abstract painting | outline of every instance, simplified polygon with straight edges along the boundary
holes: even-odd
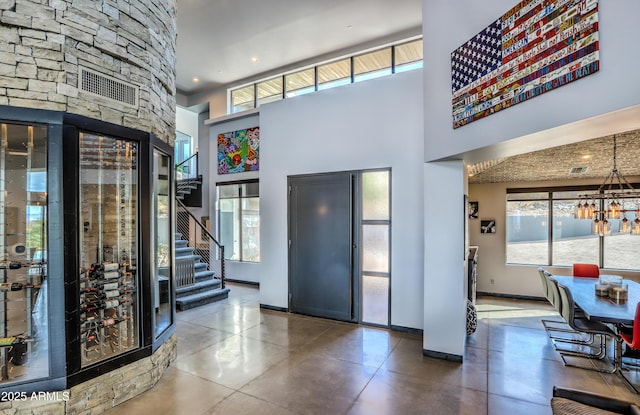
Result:
[[[255,127],[236,131],[218,134],[218,174],[226,174],[259,170],[259,127]]]
[[[523,0],[451,54],[453,129],[457,128],[592,74],[599,70],[598,0]]]

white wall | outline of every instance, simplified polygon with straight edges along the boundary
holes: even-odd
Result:
[[[217,220],[215,208],[216,206],[216,183],[223,182],[254,179],[259,177],[259,172],[245,172],[219,175],[217,171],[217,138],[218,134],[259,126],[260,120],[258,114],[253,116],[214,124],[207,128],[208,132],[207,159],[208,159],[207,196],[208,213],[211,219],[212,233],[215,237],[217,234],[216,224]],[[225,263],[226,269],[226,277],[231,279],[252,282],[259,282],[260,278],[259,269],[259,264],[233,261],[228,261]],[[260,164],[262,164],[262,157],[260,154]],[[260,191],[262,194],[262,182]],[[263,220],[261,212],[261,221]]]
[[[176,111],[176,130],[193,137],[194,143],[194,147],[198,147],[199,127],[198,114],[183,108],[177,106]]]
[[[392,204],[391,325],[422,329],[423,301],[423,212],[423,189],[422,71],[413,71],[306,95],[261,106],[261,168],[260,172],[261,198],[261,241],[260,300],[262,304],[284,308],[288,308],[287,195],[287,176],[292,175],[390,167],[392,171]]]
[[[424,165],[425,189],[424,216],[425,215],[424,323],[423,349],[431,353],[442,354],[461,359],[464,353],[466,302],[460,300],[466,297],[465,273],[466,265],[466,254],[464,238],[464,201],[465,169],[462,161],[429,162]]]
[[[555,127],[640,104],[640,77],[633,75],[633,68],[640,66],[640,54],[632,52],[637,50],[640,37],[640,26],[636,21],[640,13],[640,2],[633,0],[599,1],[600,70],[596,73],[457,129],[453,130],[451,112],[451,52],[475,35],[517,3],[516,1],[494,0],[463,0],[452,2],[436,0],[423,0],[423,23],[425,74],[425,123],[427,134],[425,149],[426,160],[434,160]],[[586,136],[581,139],[595,138]]]

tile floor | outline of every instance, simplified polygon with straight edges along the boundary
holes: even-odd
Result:
[[[128,414],[262,414],[370,414],[551,414],[549,403],[553,385],[583,389],[640,402],[640,396],[633,394],[618,376],[564,366],[543,328],[540,319],[556,315],[548,304],[542,302],[489,298],[478,300],[479,322],[477,331],[469,337],[463,365],[422,356],[422,337],[408,334],[260,309],[257,288],[230,283],[230,297],[224,301],[179,313],[177,326],[178,359],[152,390],[109,411],[107,415]]]

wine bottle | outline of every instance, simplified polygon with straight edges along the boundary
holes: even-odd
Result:
[[[36,286],[32,284],[24,284],[15,282],[13,283],[0,283],[0,292],[15,291],[19,291],[26,288],[36,288]]]
[[[103,290],[111,290],[118,289],[120,285],[116,282],[112,282],[114,283],[97,283],[92,286],[93,287],[89,287],[86,289],[90,291]]]
[[[111,300],[92,302],[81,305],[80,310],[82,312],[92,311],[109,308],[113,308],[118,306],[122,303],[117,299],[109,299]]]
[[[112,279],[116,279],[120,277],[120,273],[116,270],[117,271],[95,271],[92,273],[92,277],[95,278],[102,280]]]
[[[117,263],[113,262],[104,262],[106,263],[102,263],[92,264],[92,268],[96,271],[105,271],[103,272],[110,271],[117,271],[120,267],[121,266]]]
[[[87,331],[93,328],[104,328],[114,326],[127,320],[129,318],[115,317],[107,318],[103,320],[93,321],[86,321],[84,324]]]
[[[118,298],[121,294],[119,290],[110,290],[108,291],[95,291],[87,292],[86,294],[91,297],[89,298],[104,299]]]

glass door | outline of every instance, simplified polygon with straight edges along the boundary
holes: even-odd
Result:
[[[50,373],[46,266],[47,256],[47,128],[43,126],[1,123],[0,128],[0,383],[21,382],[48,377]]]
[[[362,322],[384,326],[389,326],[390,256],[390,240],[391,236],[390,227],[390,171],[386,170],[363,172],[361,177],[362,185],[361,244]]]
[[[139,224],[138,219],[138,143],[130,141],[80,132],[80,187],[79,191],[80,209],[80,250],[79,254],[80,268],[80,303],[81,363],[84,367],[137,348],[139,344],[138,297],[137,269]]]
[[[172,267],[173,263],[172,246],[172,203],[170,175],[171,171],[171,157],[154,148],[153,161],[152,186],[152,214],[151,235],[153,251],[151,255],[152,264],[151,273],[154,309],[155,313],[154,334],[157,339],[172,323],[172,304],[173,280]]]

